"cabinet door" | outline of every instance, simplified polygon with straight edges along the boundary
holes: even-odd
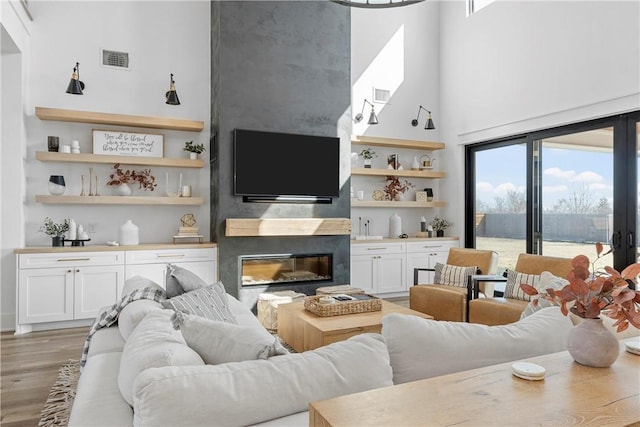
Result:
[[[414,268],[432,268],[431,257],[432,253],[407,253],[407,270],[406,275],[407,285],[407,289],[414,284]],[[433,272],[427,271],[418,271],[418,284],[433,284]]]
[[[20,270],[19,275],[18,298],[18,323],[22,324],[73,320],[74,289],[73,268],[32,269],[28,270]]]
[[[167,263],[158,263],[154,264],[148,264],[126,265],[126,279],[136,276],[141,276],[149,279],[155,282],[162,287],[166,289],[166,271]],[[216,267],[214,261],[209,261],[205,262],[185,262],[173,263],[176,265],[184,268],[192,272],[201,278],[206,284],[211,284],[217,281]]]
[[[74,319],[95,318],[102,307],[109,306],[115,303],[119,300],[122,289],[124,285],[124,266],[105,266],[101,267],[79,267],[74,269]]]
[[[376,293],[383,294],[383,293],[402,292],[407,290],[405,278],[405,254],[385,254],[383,255],[378,255],[376,261],[376,277],[375,281],[376,285]]]
[[[351,272],[350,276],[351,286],[362,289],[367,293],[375,293],[374,284],[374,266],[375,256],[365,255],[351,255]]]

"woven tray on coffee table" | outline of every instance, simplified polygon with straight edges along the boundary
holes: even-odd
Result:
[[[382,309],[382,300],[372,295],[364,294],[371,297],[371,299],[363,300],[341,301],[337,301],[331,304],[321,304],[317,301],[324,296],[318,295],[305,297],[304,302],[305,309],[319,316],[323,317],[379,311]]]

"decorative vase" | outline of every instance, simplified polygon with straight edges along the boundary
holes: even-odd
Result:
[[[66,188],[65,183],[64,177],[60,175],[51,175],[49,179],[48,188],[51,195],[60,195],[64,194]]]
[[[198,153],[192,152],[190,152],[189,155],[190,159],[193,160],[197,160],[198,158]]]
[[[123,196],[129,196],[132,194],[132,190],[130,186],[126,183],[122,184],[121,184],[117,187],[117,191],[118,195]]]
[[[613,333],[604,326],[601,318],[594,319],[584,319],[577,325],[572,328],[569,334],[568,341],[568,351],[576,362],[583,365],[593,367],[608,367],[612,365],[618,357],[620,352],[619,342]]]
[[[402,201],[403,199],[403,194],[401,193],[399,193],[395,195],[393,199],[396,201]]]
[[[372,159],[366,159],[365,157],[364,162],[364,168],[371,168],[372,163]]]
[[[125,224],[121,225],[119,231],[119,241],[120,245],[139,245],[139,229],[131,220],[127,220]]]
[[[64,246],[64,236],[53,236],[52,239],[52,247],[60,247]]]
[[[444,237],[444,230],[436,230],[436,237]]]
[[[398,238],[402,233],[402,223],[401,218],[398,214],[394,212],[392,216],[390,217],[389,222],[389,237],[392,238]]]

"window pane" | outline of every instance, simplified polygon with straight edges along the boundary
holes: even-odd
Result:
[[[506,268],[514,268],[518,255],[526,251],[526,145],[520,144],[479,151],[475,153],[476,169],[475,184],[476,198],[475,204],[476,220],[475,224],[476,248],[496,251],[498,255],[498,274],[502,273]]]
[[[605,244],[605,252],[609,249],[608,245],[613,226],[613,127],[559,136],[542,140],[541,156],[542,208],[542,251],[543,255],[572,258],[580,253],[588,256],[592,261],[596,259],[595,243],[599,242]],[[614,257],[610,254],[596,262],[596,268],[612,264]]]

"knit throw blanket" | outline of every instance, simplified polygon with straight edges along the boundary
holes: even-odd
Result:
[[[165,291],[148,287],[146,288],[137,289],[122,297],[120,301],[109,307],[102,310],[94,321],[89,331],[83,347],[80,365],[81,369],[85,366],[87,359],[91,340],[94,334],[100,329],[111,326],[116,322],[121,311],[125,307],[130,303],[138,300],[145,299],[152,300],[158,302],[166,298]]]

